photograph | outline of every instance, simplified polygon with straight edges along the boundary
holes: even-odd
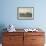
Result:
[[[18,7],[17,10],[17,18],[20,19],[27,19],[25,20],[30,19],[34,19],[34,8],[32,7]]]

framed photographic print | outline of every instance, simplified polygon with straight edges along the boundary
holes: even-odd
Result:
[[[30,20],[34,19],[34,8],[32,7],[18,7],[17,10],[17,19],[24,20],[29,20],[30,18]]]

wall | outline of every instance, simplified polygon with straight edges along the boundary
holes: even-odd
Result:
[[[24,28],[35,27],[39,27],[39,25],[44,28],[46,28],[46,24],[45,26],[46,22],[45,19],[46,21],[46,5],[45,7],[46,1],[44,0],[39,0],[41,1],[37,0],[1,0],[1,11],[0,20],[0,24],[3,24],[7,26],[7,25],[11,24],[15,25],[16,28]],[[17,7],[34,7],[34,20],[17,20]]]

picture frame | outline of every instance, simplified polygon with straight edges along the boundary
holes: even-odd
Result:
[[[33,20],[34,18],[34,7],[18,7],[17,10],[17,19],[20,20]]]

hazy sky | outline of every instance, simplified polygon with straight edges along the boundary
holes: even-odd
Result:
[[[19,8],[19,13],[24,13],[28,12],[32,13],[32,10],[34,9],[30,8]]]

